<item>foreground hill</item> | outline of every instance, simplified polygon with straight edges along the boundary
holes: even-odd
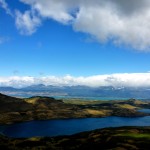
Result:
[[[49,119],[78,118],[97,117],[116,116],[133,117],[150,115],[146,113],[138,112],[137,110],[141,108],[150,108],[150,102],[145,102],[137,100],[131,99],[132,100],[116,101],[80,101],[82,100],[77,101],[71,100],[69,101],[57,100],[53,98],[49,97],[44,97],[38,96],[25,99],[18,98],[12,97],[6,95],[0,94],[0,124],[8,124],[16,122],[20,122],[32,120],[45,120]]]
[[[49,137],[43,137],[23,138],[18,139],[5,137],[6,136],[0,136],[0,149],[17,150],[21,150],[19,149],[26,150],[33,150],[37,149],[44,150],[50,149],[51,150],[149,150],[150,148],[150,127],[121,127],[117,128],[109,128],[87,132],[79,133],[74,135],[68,136],[60,136],[51,138]]]

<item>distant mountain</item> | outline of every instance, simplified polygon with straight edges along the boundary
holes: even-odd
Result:
[[[0,87],[0,92],[6,94],[14,96],[23,96],[25,97],[38,95],[41,96],[63,96],[82,97],[105,97],[124,98],[138,98],[149,99],[150,97],[150,87],[141,87],[137,88],[129,87],[121,87],[105,86],[97,87],[79,86],[57,86],[49,85],[37,84],[39,85],[34,85],[18,89],[11,87]]]
[[[12,87],[11,87],[0,87],[0,91],[15,91],[20,90]]]

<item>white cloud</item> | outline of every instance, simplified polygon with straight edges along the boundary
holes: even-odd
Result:
[[[26,4],[28,4],[32,6],[32,9],[36,10],[43,18],[50,18],[62,23],[66,24],[72,20],[73,18],[71,14],[70,13],[75,5],[74,6],[75,2],[68,0],[43,0],[45,1],[41,0],[19,0],[22,2]]]
[[[108,42],[110,41],[118,45],[124,45],[129,46],[135,49],[143,51],[150,51],[150,21],[149,23],[150,17],[150,0],[129,0],[131,1],[123,0],[74,0],[32,0],[19,0],[23,3],[27,4],[31,6],[31,11],[33,10],[37,12],[41,17],[41,19],[47,18],[48,19],[53,19],[61,23],[66,24],[70,24],[73,26],[74,30],[87,33],[91,35],[100,42]],[[31,28],[31,32],[28,32],[31,34],[36,31],[37,25],[34,24],[39,24],[31,21],[34,25]],[[31,14],[25,12],[25,14],[20,15],[31,19]],[[26,24],[26,22],[22,22],[21,28],[29,29],[29,27],[22,24]]]
[[[34,11],[25,11],[25,13],[21,13],[21,12],[17,10],[16,13],[16,25],[21,34],[30,35],[35,32],[40,25],[41,23],[41,21],[39,17],[35,15]]]
[[[0,44],[5,43],[5,42],[9,41],[9,37],[0,37]]]
[[[0,0],[0,7],[2,7],[6,12],[8,14],[11,16],[13,16],[12,12],[11,11],[8,6],[8,5],[5,0]]]
[[[0,86],[8,86],[19,87],[23,87],[31,85],[40,84],[48,85],[63,86],[68,86],[83,85],[93,87],[106,86],[123,87],[121,86],[128,87],[150,87],[150,73],[124,73],[122,74],[98,75],[86,77],[80,76],[82,77],[75,77],[68,75],[61,77],[54,76],[36,77],[23,76],[23,77],[18,76],[6,77],[0,77]]]
[[[34,84],[34,78],[32,77],[25,77],[14,76],[10,77],[0,77],[0,86],[7,86],[18,87],[22,87],[27,86],[33,84]]]

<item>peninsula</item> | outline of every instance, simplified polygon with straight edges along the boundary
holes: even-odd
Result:
[[[51,97],[44,97],[38,96],[22,99],[24,98],[17,98],[9,96],[2,94],[0,94],[0,124],[9,124],[17,122],[21,122],[35,120],[61,119],[72,118],[80,118],[101,117],[114,116],[129,117],[133,117],[146,116],[150,114],[148,113],[140,112],[138,111],[139,109],[150,108],[150,102],[148,101],[142,101],[133,99],[125,100],[116,100],[108,101],[94,100],[96,101],[88,100],[68,100],[57,100]]]

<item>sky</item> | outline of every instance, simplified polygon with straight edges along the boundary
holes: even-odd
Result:
[[[110,85],[115,86],[150,86],[150,4],[150,0],[131,0],[129,1],[123,0],[54,0],[0,0],[0,82],[0,86],[9,86],[20,87],[34,84],[57,85],[76,85],[99,86],[106,86]]]

